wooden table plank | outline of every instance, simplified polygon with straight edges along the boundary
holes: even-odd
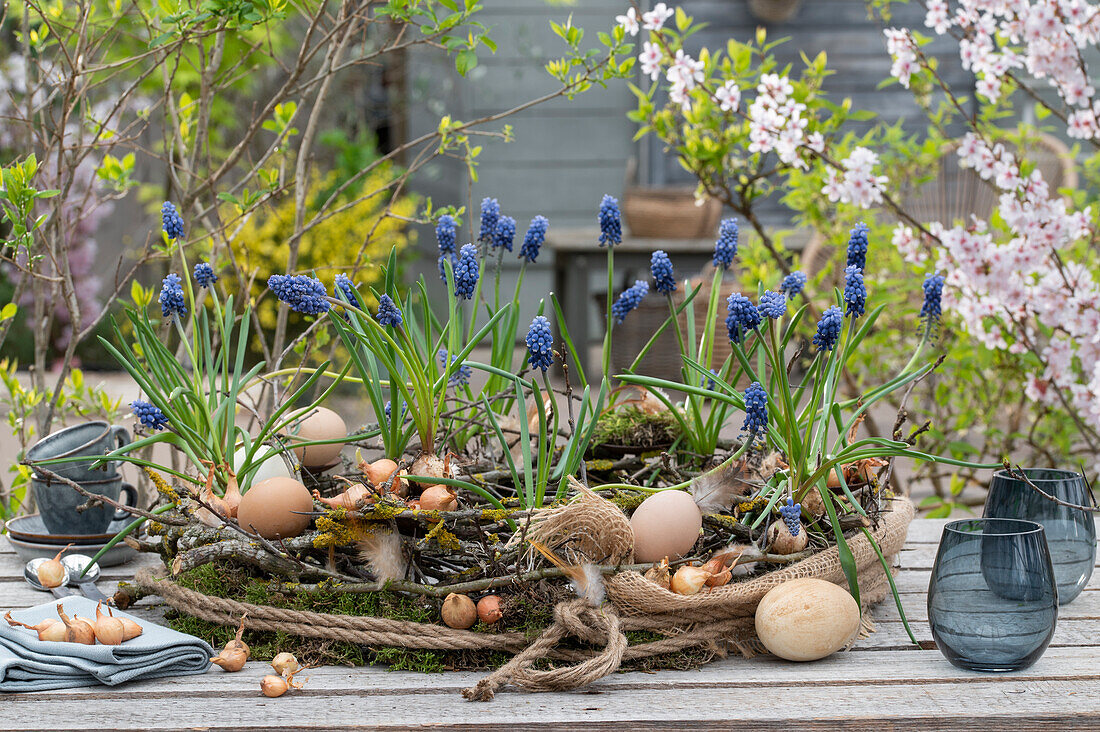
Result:
[[[1056,730],[1100,727],[1100,669],[1095,662],[1100,636],[1096,631],[1100,610],[1100,576],[1098,572],[1083,595],[1062,610],[1052,646],[1031,669],[1004,675],[970,673],[949,665],[936,650],[918,649],[910,643],[891,599],[874,610],[878,632],[858,641],[852,650],[812,664],[791,664],[769,656],[727,658],[693,671],[615,674],[582,691],[548,694],[502,692],[492,704],[463,702],[458,692],[481,678],[481,673],[420,674],[388,671],[375,667],[310,669],[305,690],[268,700],[259,694],[258,681],[269,669],[265,664],[251,663],[238,675],[215,669],[202,676],[33,694],[5,695],[0,706],[0,730],[63,729],[330,729],[334,727],[404,729],[422,725],[448,729],[515,730],[517,726],[545,729],[663,729],[680,724],[720,730],[743,726],[762,729],[970,729],[998,725]],[[912,524],[896,582],[917,639],[930,643],[924,596],[943,521],[918,520]],[[22,583],[20,563],[0,540],[0,604],[18,608],[52,599]],[[106,571],[100,587],[108,593],[119,578],[130,577],[139,563]],[[137,612],[154,618],[159,611],[154,597],[138,605]],[[156,562],[156,557],[142,557],[140,563]]]

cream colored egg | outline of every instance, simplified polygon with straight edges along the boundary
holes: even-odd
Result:
[[[814,578],[802,578],[788,581],[769,591],[759,603],[755,617],[756,632],[762,643],[773,654],[789,661],[810,661],[822,659],[843,648],[855,639],[860,627],[861,615],[857,603],[848,591],[833,583]]]
[[[340,415],[324,406],[298,411],[302,417],[288,426],[286,430],[289,443],[339,439],[347,437],[347,427]],[[315,445],[294,448],[294,453],[305,467],[325,467],[336,461],[344,445],[338,443],[323,445]]]
[[[286,460],[279,454],[275,454],[263,461],[257,469],[251,473],[249,484],[254,485],[271,478],[280,477],[295,478],[294,474],[286,464]],[[246,460],[247,452],[243,446],[235,451],[233,461],[235,473],[239,474]],[[259,459],[272,450],[268,445],[257,447],[254,459]]]
[[[310,525],[313,506],[311,495],[304,485],[296,480],[284,477],[275,477],[253,485],[243,496],[238,508],[237,519],[240,526],[248,530],[253,530],[266,539],[291,538],[299,535]]]
[[[681,558],[690,551],[698,539],[702,523],[702,514],[691,495],[681,490],[666,490],[652,495],[646,499],[635,509],[630,522],[634,533],[635,559],[639,562],[657,562],[667,556],[671,559]]]

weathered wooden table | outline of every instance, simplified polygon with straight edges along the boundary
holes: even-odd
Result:
[[[204,675],[104,687],[0,696],[0,730],[272,729],[403,728],[512,729],[663,728],[686,725],[717,729],[750,726],[754,729],[967,729],[1010,726],[1020,729],[1100,729],[1100,575],[1095,575],[1085,592],[1062,612],[1052,645],[1036,665],[1026,671],[1000,675],[966,672],[950,666],[934,648],[927,623],[925,592],[943,521],[917,520],[911,525],[908,542],[901,556],[898,584],[910,622],[922,645],[918,649],[909,642],[892,601],[876,609],[878,631],[849,651],[816,663],[795,665],[769,657],[725,659],[691,672],[627,673],[612,676],[583,691],[544,695],[505,691],[490,703],[465,702],[459,692],[481,677],[475,673],[424,675],[373,668],[322,668],[309,670],[305,689],[274,700],[260,696],[258,683],[269,667],[252,662],[240,673],[228,674],[216,668]],[[5,540],[0,540],[0,607],[26,607],[52,599],[24,584],[20,563]],[[131,576],[142,559],[127,566],[104,570],[101,588],[109,592],[117,580]],[[158,617],[154,599],[145,599],[136,612]]]

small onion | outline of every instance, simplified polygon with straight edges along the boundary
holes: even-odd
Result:
[[[219,666],[228,672],[235,672],[240,671],[248,660],[250,655],[250,647],[241,640],[244,630],[244,622],[245,616],[242,616],[235,638],[227,642],[222,650],[217,656],[210,659],[211,663]]]
[[[489,595],[480,599],[477,603],[476,609],[478,618],[485,624],[492,624],[500,620],[503,616],[500,597],[496,595]]]
[[[345,491],[334,497],[330,498],[322,497],[317,489],[312,492],[313,498],[323,504],[333,508],[343,508],[350,511],[356,510],[365,504],[374,503],[376,499],[375,491],[360,483],[352,483]]]
[[[424,490],[419,500],[420,508],[424,510],[453,511],[457,506],[457,502],[456,493],[452,487],[444,485],[434,485]]]
[[[653,566],[644,574],[644,578],[654,582],[665,589],[669,589],[670,585],[670,573],[668,557],[665,557],[660,563]]]
[[[289,687],[288,683],[283,677],[275,675],[266,675],[261,680],[260,685],[263,695],[270,698],[276,698],[281,696],[286,693]]]
[[[446,597],[441,609],[441,616],[444,623],[451,628],[460,629],[468,629],[476,623],[478,618],[478,613],[474,602],[466,595],[451,593]]]
[[[673,593],[684,595],[694,595],[701,591],[707,579],[711,577],[712,573],[702,568],[686,565],[679,568],[672,577],[670,583],[670,588]]]
[[[124,641],[140,636],[143,632],[143,628],[136,622],[130,619],[131,618],[120,617],[119,620],[122,624],[124,629],[123,638]],[[113,616],[113,612],[108,605],[108,613]]]
[[[67,631],[64,640],[67,642],[71,642],[88,645],[94,645],[96,641],[94,626],[88,621],[78,617],[70,618],[66,615],[60,603],[56,606],[56,610]]]
[[[800,522],[797,536],[793,535],[783,520],[777,520],[772,523],[767,532],[767,542],[769,551],[775,554],[785,555],[794,554],[806,548],[809,539],[805,527]]]
[[[10,626],[15,627],[21,627],[35,631],[38,635],[39,640],[60,642],[64,640],[67,629],[65,625],[58,620],[49,619],[45,619],[33,626],[13,619],[9,610],[4,617]]]
[[[102,613],[102,601],[97,604],[96,611],[96,621],[94,626],[95,636],[98,641],[104,645],[118,645],[122,643],[125,638],[125,629],[123,624],[120,619]]]
[[[65,583],[67,576],[67,570],[60,560],[61,555],[73,545],[70,544],[58,551],[54,558],[45,561],[40,564],[37,569],[37,575],[39,583],[45,588],[50,589],[58,587]]]
[[[732,573],[730,568],[726,566],[726,557],[719,556],[714,558],[702,565],[702,569],[711,572],[711,576],[705,582],[706,586],[711,587],[716,587],[725,585],[732,579]]]
[[[271,663],[272,668],[280,675],[292,675],[302,668],[296,658],[293,654],[286,652],[281,652],[275,656]]]

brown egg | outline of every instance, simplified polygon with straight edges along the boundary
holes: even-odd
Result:
[[[655,562],[667,557],[674,560],[687,554],[698,540],[702,522],[702,513],[691,496],[682,490],[665,490],[650,496],[635,509],[630,522],[634,533],[636,562]]]
[[[763,644],[773,654],[789,661],[809,661],[821,659],[848,645],[858,635],[861,619],[859,607],[848,591],[833,583],[814,578],[801,578],[786,582],[770,590],[759,603],[755,616],[755,626],[757,634]]]
[[[290,478],[276,477],[255,484],[244,494],[238,509],[237,519],[242,528],[256,531],[261,536],[268,539],[296,537],[310,525],[311,517],[307,514],[313,510],[313,503],[309,492],[302,483]]]
[[[289,443],[339,439],[347,437],[347,427],[341,416],[329,408],[316,407],[311,409],[301,410],[296,414],[303,417],[287,426],[285,431]],[[336,461],[344,445],[338,443],[325,445],[317,445],[294,448],[294,453],[305,467],[325,467]]]

